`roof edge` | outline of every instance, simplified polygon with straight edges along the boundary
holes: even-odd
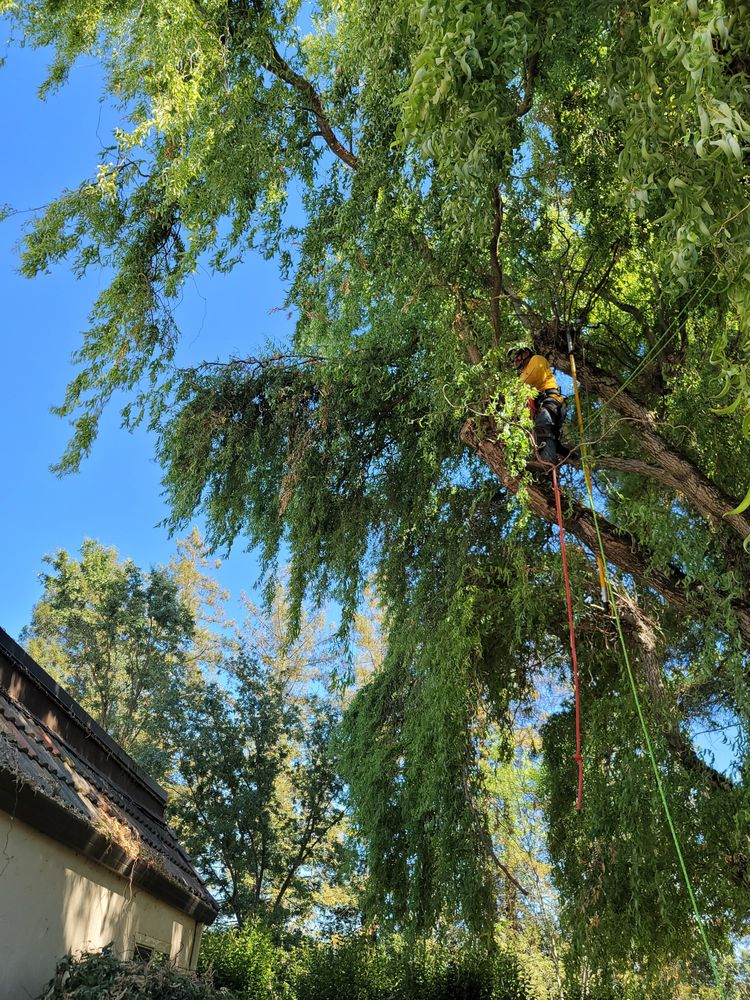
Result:
[[[153,896],[199,922],[208,925],[213,923],[219,912],[219,906],[206,890],[206,895],[213,905],[195,895],[187,886],[179,885],[154,866],[132,856],[105,835],[92,829],[86,821],[68,811],[63,805],[33,789],[31,785],[18,785],[11,775],[0,773],[0,809],[48,837],[50,827],[55,830],[54,841],[72,849],[116,875],[138,886]]]
[[[72,721],[85,737],[97,743],[110,759],[114,759],[119,767],[125,771],[129,779],[140,786],[157,801],[160,813],[166,804],[168,793],[142,768],[129,755],[5,630],[0,627],[0,649],[25,676]],[[28,710],[33,712],[33,707],[25,705]]]

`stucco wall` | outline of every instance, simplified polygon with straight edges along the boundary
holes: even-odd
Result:
[[[111,943],[117,955],[130,958],[136,940],[169,954],[179,967],[187,968],[196,963],[201,927],[182,913],[14,818],[0,811],[0,1000],[20,1000],[37,995],[54,973],[56,961],[66,953],[98,949]]]

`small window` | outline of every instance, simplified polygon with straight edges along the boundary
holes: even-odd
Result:
[[[153,955],[153,948],[150,947],[144,944],[136,944],[134,948],[133,960],[137,962],[148,963],[151,959]]]

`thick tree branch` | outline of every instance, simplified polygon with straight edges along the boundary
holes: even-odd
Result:
[[[657,462],[664,474],[663,483],[675,488],[674,484],[679,483],[679,491],[695,510],[703,516],[709,515],[732,528],[743,540],[750,534],[750,518],[747,514],[726,516],[739,502],[728,496],[689,461],[672,448],[659,433],[657,420],[652,411],[634,399],[611,374],[587,362],[577,360],[576,365],[579,382],[587,392],[593,393],[623,416],[634,422],[634,433],[645,454]],[[568,356],[557,343],[550,343],[548,334],[540,338],[539,348],[547,355],[554,366],[569,374],[570,370]]]
[[[684,575],[676,568],[667,571],[656,568],[650,555],[633,536],[619,528],[603,516],[598,515],[598,525],[608,561],[666,598],[671,605],[683,612],[700,615],[701,607],[698,599],[688,600]],[[516,494],[521,486],[519,480],[509,475],[505,463],[503,446],[497,442],[491,421],[484,419],[480,430],[472,419],[466,421],[461,431],[461,439],[490,467],[508,492]],[[573,498],[567,497],[563,520],[565,530],[576,537],[593,552],[598,551],[598,539],[592,511]],[[533,479],[528,489],[529,506],[536,515],[553,524],[557,521],[554,497],[548,476]],[[750,649],[750,604],[744,600],[735,599],[731,603],[745,645]]]
[[[498,245],[502,228],[504,207],[502,197],[496,188],[493,192],[493,204],[494,218],[493,229],[490,244],[490,282],[491,290],[490,309],[494,343],[498,345],[500,341],[500,298],[503,292],[503,278],[502,269],[499,258]]]
[[[265,31],[265,38],[269,51],[269,56],[262,67],[274,76],[293,87],[305,100],[305,109],[314,114],[320,135],[325,141],[331,151],[348,166],[353,169],[358,169],[358,160],[351,150],[347,149],[336,135],[325,112],[321,97],[311,82],[294,70],[278,50],[271,34]],[[238,6],[239,13],[246,14],[251,7],[259,18],[263,17],[265,10],[264,0],[243,0]],[[306,138],[305,143],[310,142],[314,135]],[[230,37],[234,32],[228,27]]]
[[[667,472],[660,466],[647,463],[640,460],[616,456],[602,456],[596,458],[591,464],[591,470],[602,469],[633,474],[652,479],[667,488],[677,491],[682,490],[682,482]],[[580,468],[580,461],[573,455],[567,462]]]
[[[265,66],[267,70],[294,88],[305,98],[313,112],[321,135],[332,152],[349,167],[356,170],[359,164],[358,159],[351,151],[346,148],[336,135],[327,118],[320,96],[309,80],[297,73],[281,55],[272,39],[268,38],[270,57]]]
[[[524,77],[524,96],[517,109],[516,114],[519,118],[524,116],[531,109],[539,65],[539,54],[535,52],[530,56],[526,65],[526,69]]]
[[[621,311],[626,313],[632,317],[644,331],[650,331],[650,327],[642,310],[630,303],[624,302],[607,292],[602,292],[602,297]]]

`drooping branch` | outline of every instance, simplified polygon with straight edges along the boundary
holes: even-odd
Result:
[[[311,82],[294,70],[279,52],[273,41],[269,38],[270,57],[264,67],[280,79],[293,87],[308,103],[315,117],[319,131],[331,151],[350,168],[356,170],[359,165],[357,156],[343,145],[330,124],[324,109],[321,97]]]
[[[632,661],[636,669],[644,679],[653,714],[664,744],[675,763],[696,781],[696,786],[708,790],[713,794],[734,794],[737,789],[733,781],[702,758],[696,750],[689,735],[682,729],[670,709],[667,687],[664,675],[664,643],[656,625],[626,590],[620,590],[617,595],[618,611],[629,645],[632,649]],[[725,856],[729,876],[735,884],[745,889],[750,889],[750,862],[746,855],[729,849]]]
[[[286,59],[281,54],[269,32],[265,32],[265,40],[269,54],[263,63],[263,68],[274,76],[293,87],[304,99],[306,107],[315,117],[320,136],[324,139],[330,150],[351,169],[358,169],[358,159],[352,151],[346,148],[336,134],[326,114],[320,94],[309,80],[294,70]],[[265,13],[264,0],[242,0],[233,13],[247,14],[251,7],[261,19]],[[309,143],[314,136],[308,136],[305,142]],[[229,35],[233,34],[232,29],[227,27]]]
[[[465,801],[472,818],[472,823],[482,848],[490,860],[502,873],[507,880],[516,890],[521,892],[523,896],[528,897],[529,893],[501,861],[496,852],[490,834],[485,825],[485,818],[480,812],[475,804],[469,787],[470,783],[466,763],[464,762],[462,775],[464,796]]]
[[[656,626],[627,592],[621,591],[617,594],[619,617],[635,650],[634,661],[644,678],[650,699],[657,716],[661,718],[664,743],[678,764],[685,770],[704,779],[709,785],[718,790],[728,792],[735,791],[735,785],[731,780],[700,757],[689,739],[674,721],[668,718],[665,708],[667,690],[664,678],[663,658],[664,654],[663,643],[659,641]]]

